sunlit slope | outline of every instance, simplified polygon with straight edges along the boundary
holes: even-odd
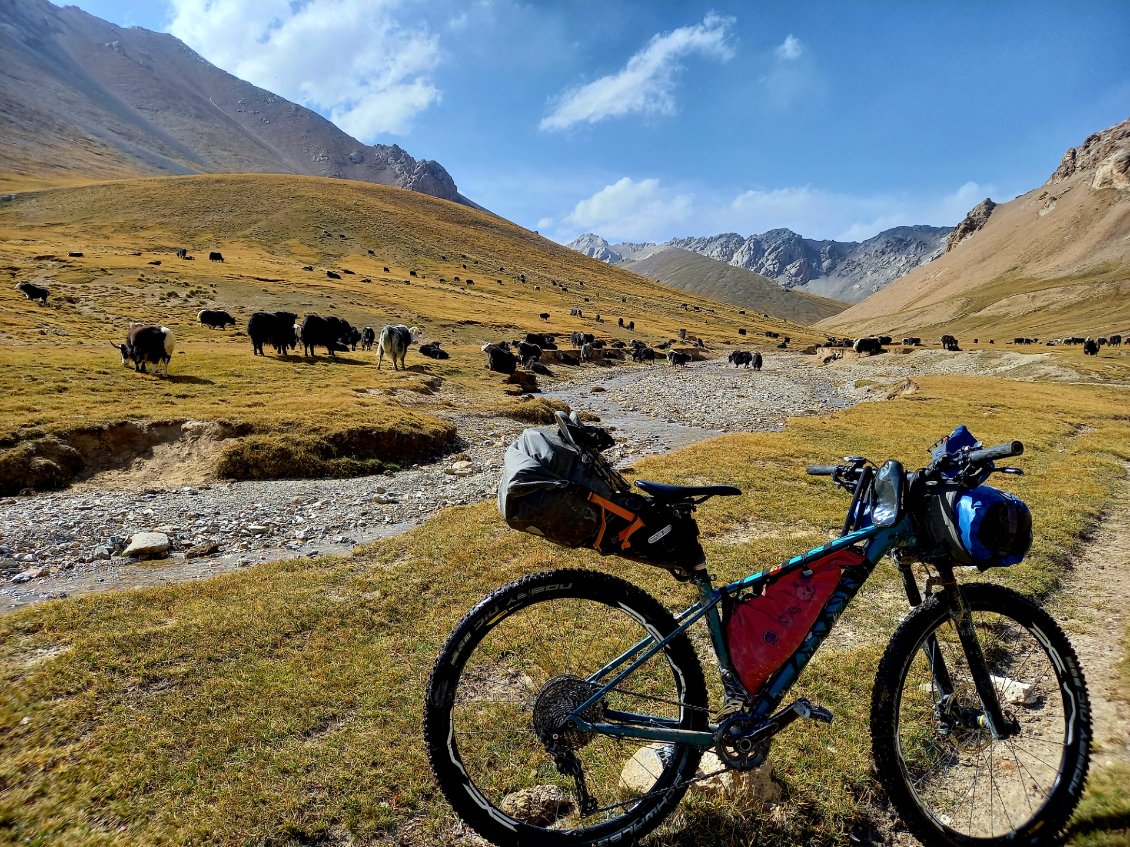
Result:
[[[623,270],[604,265],[496,217],[418,193],[352,181],[273,175],[160,177],[26,193],[0,205],[0,431],[0,441],[132,418],[229,420],[265,431],[332,433],[379,419],[395,428],[399,408],[430,413],[448,408],[499,411],[520,402],[498,374],[485,370],[481,343],[524,336],[529,331],[565,334],[579,329],[610,340],[639,338],[653,344],[686,333],[716,345],[777,330],[805,344],[817,337],[800,325],[738,313],[737,308],[671,290]],[[300,355],[253,357],[245,323],[256,310],[337,315],[360,327],[399,323],[421,327],[424,340],[441,342],[452,358],[437,362],[410,351],[408,373],[375,368],[375,352],[352,351],[330,359],[321,347],[313,360]],[[123,340],[130,321],[159,323],[174,329],[178,341],[168,381],[123,369],[115,345]],[[201,308],[226,308],[238,322],[223,332],[200,327],[195,316]],[[18,282],[33,282],[51,290],[46,308],[30,302],[14,287]],[[196,258],[188,262],[174,256],[180,246]],[[221,252],[225,261],[208,261],[210,251]]]
[[[740,316],[735,308],[671,290],[595,261],[494,216],[404,190],[330,179],[266,175],[230,175],[142,179],[23,194],[0,206],[0,251],[11,282],[36,281],[52,289],[48,310],[34,309],[7,285],[0,304],[3,333],[7,341],[41,341],[41,331],[84,329],[107,338],[122,334],[126,319],[159,321],[207,339],[216,335],[192,327],[199,307],[226,307],[243,323],[255,309],[289,309],[302,314],[331,308],[353,323],[375,325],[386,321],[426,324],[433,338],[493,340],[520,330],[601,330],[615,336],[617,318],[636,322],[635,336],[657,341],[677,334],[680,327],[709,341],[736,341],[736,328],[785,330],[799,338],[815,338],[793,323]],[[196,261],[178,260],[172,252],[186,246]],[[207,261],[211,250],[222,251],[224,263]],[[572,308],[582,309],[585,318],[569,318]],[[340,281],[326,277],[330,268],[342,274]],[[66,258],[69,251],[83,251],[82,258]]]
[[[731,304],[759,314],[763,313],[803,324],[810,324],[843,311],[847,304],[831,299],[783,289],[775,282],[753,271],[731,265],[680,248],[669,248],[626,266],[629,270],[673,288]]]
[[[1093,173],[1085,172],[1032,191],[995,208],[984,227],[941,257],[921,267],[853,307],[819,323],[833,332],[934,335],[942,333],[1005,337],[1021,335],[1043,338],[1066,335],[1103,335],[1130,329],[1130,194],[1115,188],[1092,189]]]

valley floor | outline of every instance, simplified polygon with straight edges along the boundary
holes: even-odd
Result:
[[[458,475],[450,471],[455,457],[417,466],[392,474],[340,480],[200,481],[204,463],[150,456],[137,459],[129,469],[101,474],[64,492],[0,499],[0,577],[38,574],[25,582],[0,582],[0,613],[45,600],[205,578],[271,559],[348,553],[354,547],[417,526],[441,509],[493,497],[505,447],[524,426],[510,418],[440,412],[458,431],[470,469]],[[617,434],[612,456],[623,463],[642,456],[658,454],[727,432],[780,430],[788,417],[827,414],[865,400],[882,400],[914,388],[906,381],[923,374],[1008,374],[1013,371],[1077,378],[1075,372],[1018,353],[953,355],[923,350],[907,356],[893,355],[821,366],[814,357],[786,353],[767,356],[762,372],[729,367],[723,358],[694,363],[685,368],[620,366],[584,370],[574,379],[550,387],[546,396],[597,416]],[[120,557],[96,558],[96,549],[119,550],[134,532],[163,531],[178,543],[171,558],[143,563]],[[216,551],[187,558],[184,549],[214,544]],[[50,525],[38,518],[51,513]]]
[[[123,475],[91,479],[72,491],[0,500],[0,561],[51,572],[1,589],[0,676],[11,687],[0,703],[0,724],[13,732],[0,746],[0,839],[55,834],[82,844],[213,843],[479,845],[435,795],[418,737],[420,692],[429,666],[451,626],[481,594],[531,569],[577,565],[620,573],[672,606],[686,597],[659,570],[558,548],[504,528],[490,505],[504,448],[523,425],[508,419],[452,414],[466,453],[389,475],[346,480],[209,483],[138,490],[145,463]],[[734,482],[748,493],[701,509],[704,544],[723,577],[742,574],[750,561],[776,561],[825,538],[847,501],[802,474],[805,462],[831,461],[846,452],[899,455],[910,466],[945,428],[964,421],[977,433],[1024,438],[1029,476],[1012,483],[1042,521],[1032,562],[992,576],[1048,601],[1077,647],[1094,701],[1096,750],[1091,785],[1071,838],[1078,847],[1107,847],[1130,835],[1129,657],[1130,477],[1127,472],[1124,376],[1083,373],[1044,354],[919,352],[824,365],[798,354],[767,356],[763,372],[736,370],[715,359],[686,368],[591,368],[546,393],[615,427],[617,464],[668,482]],[[868,770],[866,708],[878,649],[895,621],[876,622],[877,600],[895,584],[881,568],[826,645],[828,660],[811,665],[804,688],[837,712],[836,732],[783,735],[771,758],[788,800],[767,812],[708,803],[691,795],[652,845],[912,843],[878,799]],[[215,555],[144,563],[93,559],[94,548],[116,536],[165,527],[183,548],[206,540],[220,545]],[[77,596],[189,580],[191,585]],[[356,544],[398,535],[349,553]],[[262,563],[218,579],[203,578]]]

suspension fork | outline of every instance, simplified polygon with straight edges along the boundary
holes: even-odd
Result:
[[[935,685],[944,697],[950,697],[954,692],[954,687],[942,654],[938,646],[935,636],[931,633],[922,645],[922,649],[927,659]],[[904,589],[911,607],[916,608],[922,603],[923,599],[911,567],[910,562],[902,559],[896,559],[898,569],[902,578]]]
[[[957,582],[950,565],[938,566],[944,596],[970,669],[974,684],[983,709],[983,721],[995,740],[999,740],[1013,735],[1018,729],[1016,722],[1005,718],[996,689],[993,684],[973,623],[971,611]]]

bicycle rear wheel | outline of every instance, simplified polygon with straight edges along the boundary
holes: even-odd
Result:
[[[926,845],[1055,844],[1081,796],[1088,766],[1091,734],[1089,698],[1077,658],[1061,629],[1044,610],[1014,591],[996,585],[976,584],[962,587],[992,682],[1007,721],[1016,722],[1016,732],[995,740],[983,720],[984,713],[955,625],[956,610],[938,594],[916,609],[897,630],[879,666],[872,702],[872,744],[879,778],[908,828]]]
[[[437,660],[429,682],[424,717],[425,738],[432,767],[441,789],[460,817],[482,835],[497,845],[577,845],[629,843],[658,825],[680,800],[699,763],[701,748],[685,744],[658,743],[560,728],[560,722],[598,688],[588,678],[644,639],[662,639],[678,627],[671,614],[645,592],[615,577],[579,569],[534,574],[503,587],[479,603],[455,629]],[[706,730],[707,694],[698,658],[683,633],[583,713],[588,722],[607,720],[611,714],[647,715],[673,729]],[[584,795],[592,797],[589,809],[582,808]],[[575,773],[578,764],[584,789]]]

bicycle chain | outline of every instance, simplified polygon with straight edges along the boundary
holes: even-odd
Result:
[[[676,701],[632,691],[618,686],[613,691],[639,698],[681,707],[698,712],[710,713],[710,707],[698,706],[679,701]]]
[[[725,772],[731,769],[724,767],[714,771],[677,782],[668,788],[650,791],[640,797],[591,810],[588,815],[593,815],[636,804],[647,798],[662,796],[681,789],[691,784],[709,779]],[[626,695],[661,703],[678,706],[695,711],[710,714],[710,707],[698,706],[632,691],[618,686],[615,690]]]

